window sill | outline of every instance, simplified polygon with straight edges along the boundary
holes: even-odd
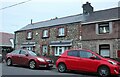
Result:
[[[56,37],[65,37],[65,35],[59,35]]]
[[[58,57],[62,55],[55,55],[57,54],[53,55],[57,57]]]
[[[42,39],[46,39],[50,37],[42,37]]]
[[[32,40],[32,38],[26,38],[26,40]]]
[[[112,33],[99,33],[96,35],[103,35],[110,34]]]

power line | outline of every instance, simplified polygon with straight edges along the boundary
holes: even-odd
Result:
[[[28,0],[26,1],[15,4],[5,7],[1,8],[0,10],[2,10],[15,6],[25,3],[30,1],[32,0]]]

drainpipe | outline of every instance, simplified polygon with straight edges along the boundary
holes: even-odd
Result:
[[[16,32],[13,33],[15,33],[14,36],[14,40],[13,38],[14,42],[14,48],[13,46],[14,50],[16,46]]]

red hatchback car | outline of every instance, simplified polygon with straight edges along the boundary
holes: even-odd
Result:
[[[9,52],[6,56],[6,63],[8,66],[13,65],[20,65],[29,66],[30,70],[31,69],[42,67],[50,68],[53,67],[53,60],[50,59],[45,57],[39,57],[32,51],[25,50],[19,49],[21,50],[15,50],[10,53]]]
[[[108,58],[105,58],[101,56],[96,53],[91,51],[92,50],[78,50],[80,49],[76,50],[76,49],[74,50],[66,50],[59,58],[56,62],[56,66],[58,70],[58,71],[62,73],[67,71],[68,70],[76,70],[84,72],[88,72],[97,73],[102,77],[105,77],[111,75],[116,75],[120,74],[120,66],[119,62],[112,60]]]

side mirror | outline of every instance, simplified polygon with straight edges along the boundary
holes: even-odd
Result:
[[[89,58],[92,59],[94,59],[92,60],[96,59],[93,55],[92,57]]]
[[[28,56],[28,54],[24,54],[27,56]]]

